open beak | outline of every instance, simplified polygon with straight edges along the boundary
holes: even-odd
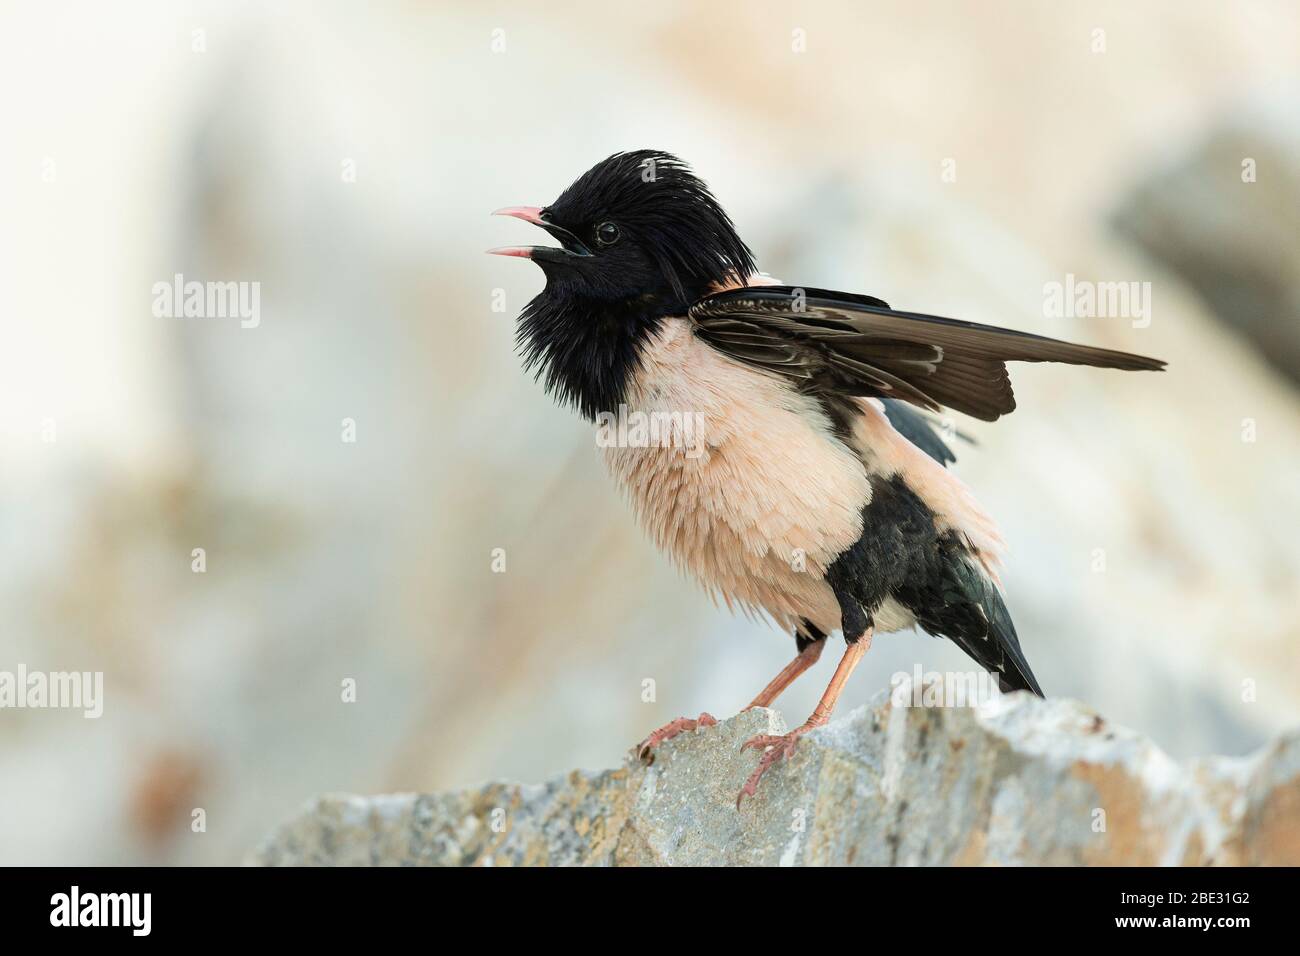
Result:
[[[591,257],[592,253],[573,233],[549,221],[544,209],[538,207],[517,206],[498,209],[492,214],[514,217],[541,227],[561,242],[561,247],[529,246],[501,247],[487,250],[489,254],[526,258],[550,262],[565,262],[577,258]]]

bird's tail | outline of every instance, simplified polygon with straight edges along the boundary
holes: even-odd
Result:
[[[957,559],[948,564],[944,582],[946,591],[942,616],[918,615],[918,621],[926,630],[949,638],[969,656],[997,678],[1001,691],[1027,690],[1040,697],[1045,696],[1024,655],[1012,620],[998,587],[974,561]]]
[[[984,599],[981,603],[989,617],[990,627],[989,640],[998,646],[1003,654],[1003,668],[997,672],[1000,691],[1007,692],[1018,690],[1028,690],[1040,697],[1045,696],[1024,655],[1013,622],[1000,592],[991,582],[986,582],[984,588]]]

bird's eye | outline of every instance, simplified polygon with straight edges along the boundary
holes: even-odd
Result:
[[[596,229],[596,238],[601,245],[610,246],[619,240],[619,231],[616,225],[612,222],[607,221],[600,224]]]

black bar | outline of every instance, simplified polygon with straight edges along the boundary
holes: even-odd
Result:
[[[970,940],[1111,938],[1179,939],[1198,934],[1222,943],[1259,928],[1276,932],[1293,922],[1295,870],[1235,869],[916,869],[839,871],[733,870],[436,870],[102,869],[0,869],[0,922],[8,940],[77,934],[81,942],[133,938],[133,927],[51,926],[60,894],[70,903],[74,885],[83,908],[99,909],[99,894],[149,893],[149,938],[213,942],[276,938],[337,943],[355,933],[362,940],[380,924],[386,932],[432,933],[442,939],[456,926],[486,934],[483,943],[496,943],[518,932],[533,940],[561,935],[595,944],[600,925],[689,929],[695,940],[701,914],[723,938],[756,940],[755,929],[780,913],[793,931],[823,932],[818,923],[845,915],[870,938],[884,925],[926,936],[953,933]],[[142,907],[128,912],[118,896],[108,908],[141,921]]]

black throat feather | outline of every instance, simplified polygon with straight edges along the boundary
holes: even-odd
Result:
[[[588,421],[595,421],[600,412],[616,412],[619,405],[625,403],[628,386],[639,365],[642,349],[660,328],[664,318],[674,312],[681,315],[684,309],[667,307],[651,295],[612,303],[561,294],[548,290],[532,300],[521,314],[517,332],[517,342],[527,370],[543,381],[546,390],[558,403],[572,407]]]

